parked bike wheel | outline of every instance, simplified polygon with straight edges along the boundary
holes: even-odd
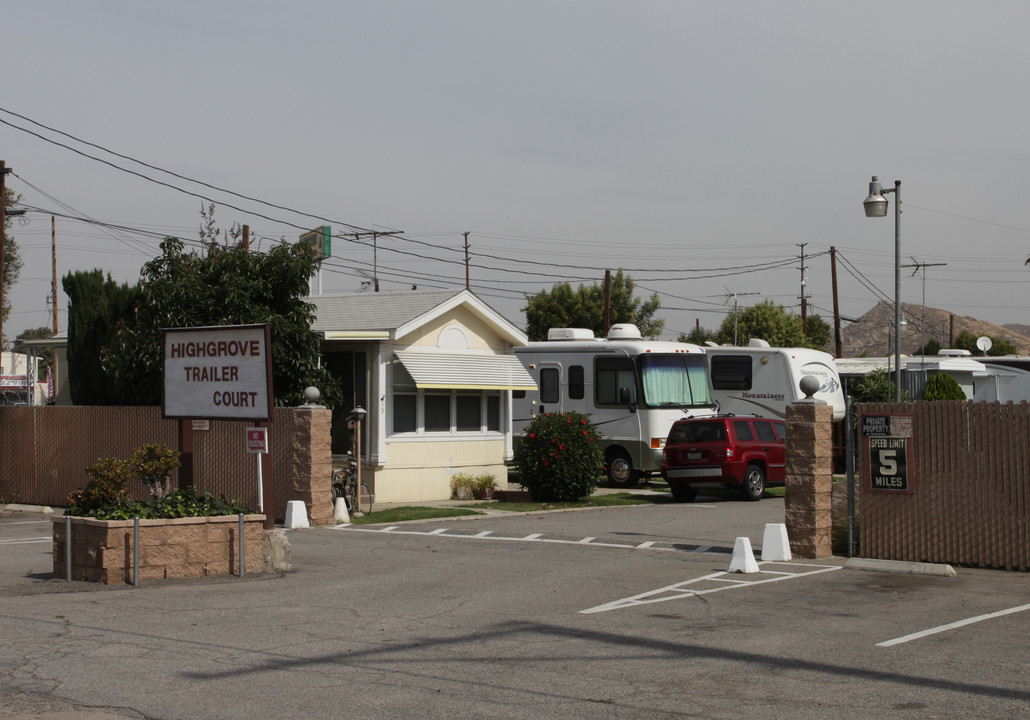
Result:
[[[372,511],[374,496],[370,491],[368,485],[362,481],[360,488],[361,493],[360,496],[360,508],[363,513],[371,513]]]

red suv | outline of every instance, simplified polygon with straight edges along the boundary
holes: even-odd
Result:
[[[673,496],[678,502],[690,502],[695,499],[698,487],[720,485],[738,490],[746,500],[758,501],[767,486],[783,485],[785,481],[785,422],[777,419],[739,416],[719,416],[717,417],[684,419],[676,422],[671,429],[664,450],[665,459],[660,473],[669,485]]]

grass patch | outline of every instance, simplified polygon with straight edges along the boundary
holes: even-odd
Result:
[[[351,517],[351,523],[359,525],[370,524],[382,524],[408,521],[478,515],[483,515],[483,513],[473,509],[466,508],[428,507],[403,506]]]

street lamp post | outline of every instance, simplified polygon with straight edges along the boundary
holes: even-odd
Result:
[[[893,192],[895,196],[895,296],[894,301],[895,311],[894,326],[898,332],[895,343],[895,402],[901,402],[901,351],[900,338],[901,316],[900,302],[901,282],[901,261],[900,228],[901,206],[900,192],[901,182],[896,180],[894,188],[883,190],[877,176],[873,176],[869,186],[869,196],[863,201],[866,217],[883,217],[887,215],[888,202],[884,195]]]
[[[356,464],[355,471],[355,513],[361,513],[361,424],[367,413],[368,412],[359,405],[352,410],[352,416],[354,420],[355,437],[354,444],[354,451]]]

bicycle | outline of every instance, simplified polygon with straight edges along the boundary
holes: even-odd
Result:
[[[360,498],[355,497],[357,469],[357,465],[352,456],[348,455],[347,465],[342,468],[334,468],[332,472],[332,499],[334,509],[336,500],[343,497],[348,513],[355,513],[355,508],[359,507],[362,514],[371,513],[374,500],[374,496],[365,482],[360,483]],[[360,503],[355,502],[360,499]]]

